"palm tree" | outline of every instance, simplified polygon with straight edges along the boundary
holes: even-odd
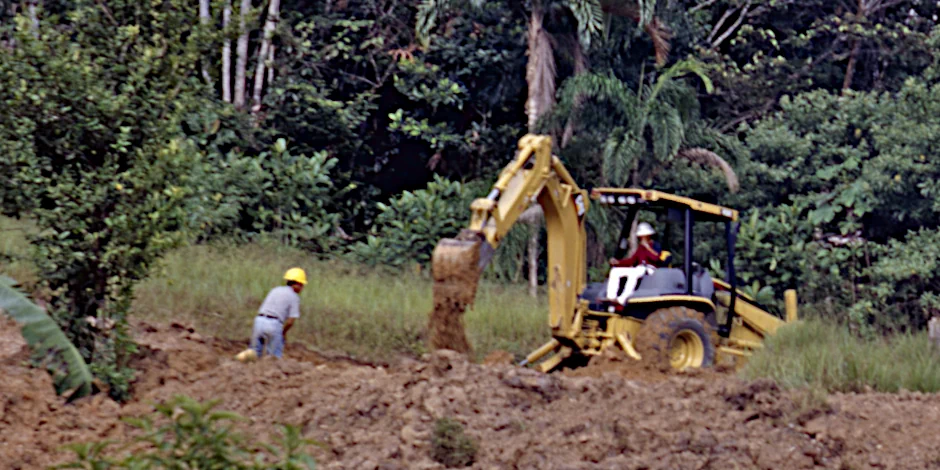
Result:
[[[563,125],[568,126],[573,122],[584,128],[586,138],[599,143],[597,150],[586,156],[585,166],[600,168],[600,186],[640,186],[679,160],[710,169],[717,169],[721,172],[730,192],[736,192],[739,188],[738,179],[731,165],[713,151],[695,146],[688,146],[690,131],[709,133],[714,131],[703,127],[695,117],[696,92],[681,79],[690,74],[701,80],[707,92],[712,92],[712,84],[700,62],[686,59],[662,70],[652,83],[641,83],[639,90],[633,90],[623,81],[611,74],[588,73],[573,77],[565,82],[559,93],[559,101],[553,112],[542,121],[542,126],[549,131],[556,131]],[[590,223],[598,234],[613,233],[617,221],[611,220],[600,211],[591,214]],[[595,109],[594,120],[583,126],[579,125],[591,107]],[[597,115],[603,115],[603,123],[596,119]]]
[[[576,75],[586,73],[588,69],[585,52],[600,35],[609,16],[624,16],[633,19],[650,36],[658,64],[664,64],[669,48],[668,33],[662,23],[653,16],[657,0],[638,0],[626,2],[614,0],[533,0],[527,28],[527,44],[528,59],[526,70],[528,94],[525,104],[528,131],[534,132],[541,118],[550,112],[555,102],[556,82],[555,44],[564,42],[570,46]],[[416,25],[416,35],[422,47],[427,47],[432,32],[439,19],[453,9],[464,6],[456,0],[424,0],[419,7]],[[554,14],[572,14],[576,24],[575,40],[558,42],[545,27],[545,19]],[[538,230],[533,230],[528,244],[529,262],[529,291],[531,296],[536,296],[537,284]],[[538,206],[533,206],[523,214],[522,220],[527,220],[535,228],[541,220]],[[469,6],[479,8],[484,0],[468,0]],[[565,130],[565,136],[570,137],[574,127],[573,121]],[[562,147],[568,142],[563,136]]]
[[[555,48],[557,44],[564,44],[570,47],[576,73],[584,73],[588,69],[585,52],[602,33],[607,22],[611,16],[623,16],[635,20],[651,39],[658,65],[664,64],[669,50],[669,34],[664,25],[653,16],[657,0],[633,0],[629,1],[607,0],[533,0],[529,16],[527,32],[529,58],[526,69],[528,92],[526,103],[527,124],[530,131],[535,129],[540,118],[550,111],[554,103],[556,88]],[[424,0],[419,6],[416,25],[416,35],[421,46],[427,48],[431,34],[439,19],[451,11],[467,5],[479,9],[484,0],[469,0],[465,3],[454,0]],[[561,33],[574,35],[576,40],[570,41],[559,40],[545,28],[545,21],[549,16],[571,14],[577,26],[577,31]]]

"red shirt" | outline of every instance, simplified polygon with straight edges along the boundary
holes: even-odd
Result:
[[[658,266],[660,261],[659,255],[649,248],[643,245],[639,245],[635,253],[626,259],[616,260],[610,265],[616,267],[633,267],[642,264],[647,264],[655,266]]]

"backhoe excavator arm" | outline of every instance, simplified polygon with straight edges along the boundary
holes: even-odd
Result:
[[[479,277],[495,250],[522,213],[535,201],[543,210],[548,239],[548,270],[547,281],[550,309],[549,322],[555,338],[563,340],[573,338],[575,333],[573,328],[578,304],[578,296],[586,283],[586,239],[584,223],[589,201],[587,192],[579,188],[557,157],[553,156],[551,138],[529,134],[520,139],[516,156],[502,171],[488,196],[474,201],[471,205],[472,214],[469,226],[457,239],[443,239],[435,249],[432,262],[436,283],[446,283],[466,276],[449,276],[448,273],[475,268]]]

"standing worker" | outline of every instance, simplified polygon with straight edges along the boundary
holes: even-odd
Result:
[[[255,318],[250,344],[250,348],[258,358],[265,352],[281,359],[287,333],[299,316],[300,294],[307,282],[305,271],[300,268],[291,268],[285,274],[286,285],[273,288],[268,294],[259,309],[258,314]]]

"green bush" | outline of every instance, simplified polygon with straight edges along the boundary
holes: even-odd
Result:
[[[338,223],[339,216],[329,212],[328,207],[336,192],[330,176],[337,160],[329,158],[325,152],[318,152],[309,157],[290,154],[285,139],[278,139],[271,149],[256,156],[246,156],[230,153],[224,157],[217,157],[201,168],[199,177],[195,179],[197,196],[191,199],[189,208],[193,223],[199,226],[203,239],[226,237],[249,239],[265,234],[272,235],[284,243],[317,251],[325,251],[333,247],[331,232]]]
[[[75,460],[55,468],[107,469],[127,469],[158,468],[171,470],[206,469],[260,470],[265,469],[294,470],[316,469],[315,460],[303,451],[315,442],[302,437],[297,427],[283,425],[279,443],[271,444],[260,444],[254,439],[235,432],[232,427],[233,423],[245,419],[235,413],[215,410],[218,401],[200,402],[178,395],[168,402],[156,406],[155,415],[138,418],[125,418],[126,422],[139,430],[142,434],[112,450],[113,441],[77,444],[67,447],[75,453]],[[156,424],[157,419],[164,424]]]
[[[470,215],[469,204],[473,197],[463,184],[435,176],[435,180],[424,189],[415,191],[406,191],[386,204],[378,203],[379,212],[373,228],[363,241],[353,246],[351,253],[354,258],[370,265],[403,266],[409,263],[418,263],[425,265],[429,262],[435,245],[442,238],[455,236],[461,229],[466,227]]]
[[[431,458],[447,467],[467,467],[474,463],[478,449],[477,443],[464,433],[463,426],[458,422],[449,418],[442,418],[437,420],[432,434],[431,451]]]
[[[49,310],[115,399],[125,398],[132,372],[126,365],[135,348],[125,331],[126,317],[135,284],[145,277],[162,255],[188,237],[186,200],[192,194],[193,176],[209,162],[182,126],[187,117],[215,106],[206,96],[204,83],[186,78],[199,71],[198,35],[194,34],[190,13],[179,0],[167,0],[164,12],[141,23],[140,17],[150,17],[149,6],[130,1],[111,2],[109,11],[91,0],[71,3],[68,28],[58,28],[53,19],[41,23],[35,34],[29,21],[17,21],[16,48],[0,48],[0,172],[0,193],[4,212],[32,217],[39,231],[29,238],[42,283],[50,295]]]

